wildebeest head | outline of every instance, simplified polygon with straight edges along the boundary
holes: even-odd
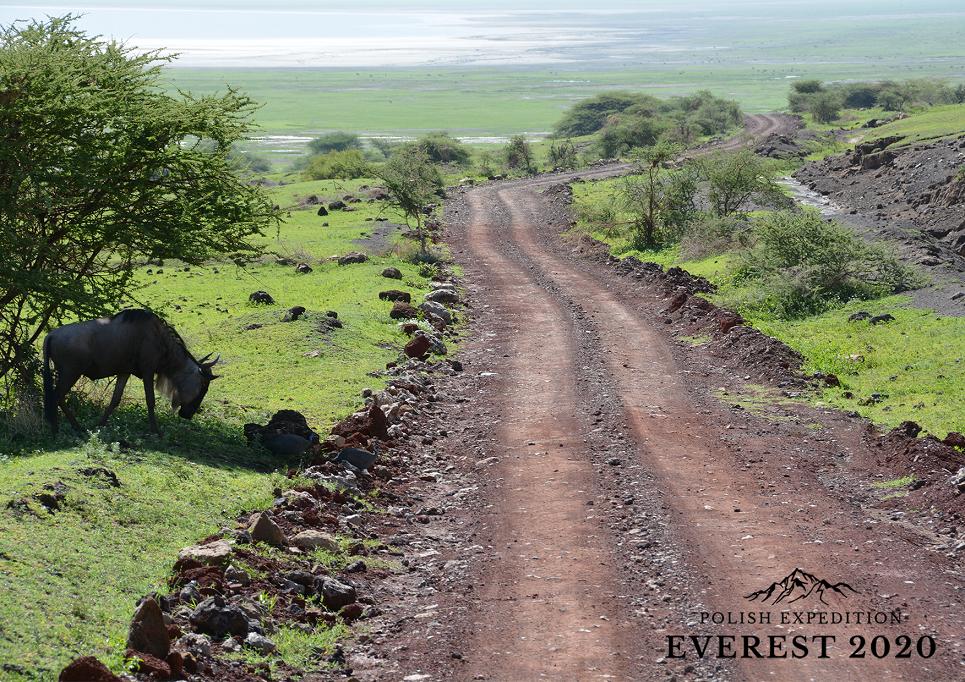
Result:
[[[177,409],[180,417],[186,419],[191,419],[198,410],[212,380],[218,378],[212,371],[212,367],[219,361],[220,356],[208,362],[209,354],[199,360],[186,363],[184,369],[175,375],[172,379],[172,408]]]

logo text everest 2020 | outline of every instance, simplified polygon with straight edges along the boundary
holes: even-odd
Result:
[[[798,659],[810,657],[829,658],[838,639],[847,637],[850,658],[909,658],[913,657],[930,658],[936,651],[935,639],[927,635],[913,637],[901,634],[893,637],[874,632],[848,634],[764,634],[668,635],[666,657],[676,659],[685,659],[691,654],[698,658],[733,658]],[[789,575],[745,596],[748,601],[786,609],[772,614],[771,610],[727,612],[701,612],[699,620],[701,625],[739,625],[743,626],[794,625],[872,626],[901,625],[906,619],[900,610],[884,611],[839,610],[834,608],[857,591],[846,582],[830,582],[796,567]],[[794,611],[785,608],[793,604],[800,607]],[[832,608],[821,611],[822,606]]]

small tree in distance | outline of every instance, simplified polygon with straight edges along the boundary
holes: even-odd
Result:
[[[735,152],[720,152],[698,160],[696,164],[702,178],[708,182],[709,188],[708,194],[712,212],[718,217],[727,217],[744,211],[751,200],[768,205],[781,203],[784,197],[779,188],[772,180],[765,161],[749,149]]]
[[[443,186],[443,182],[438,170],[421,147],[414,145],[405,145],[394,152],[391,157],[375,174],[383,182],[390,197],[390,201],[399,211],[410,228],[415,225],[420,245],[420,256],[424,259],[429,258],[428,237],[424,222],[426,208],[436,200]]]
[[[638,250],[657,247],[683,229],[692,219],[696,212],[695,197],[697,189],[697,174],[691,166],[676,168],[669,167],[677,158],[681,148],[664,142],[634,152],[636,167],[634,174],[626,176],[621,193],[624,207],[630,215],[632,232],[631,245]]]
[[[535,171],[532,151],[530,146],[523,135],[516,135],[511,137],[506,149],[506,165],[511,170],[531,173]]]

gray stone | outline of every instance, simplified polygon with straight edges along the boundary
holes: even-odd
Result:
[[[179,553],[179,560],[188,560],[197,562],[206,565],[217,566],[224,565],[228,560],[231,554],[232,549],[230,544],[223,540],[218,540],[202,545],[193,546],[182,549]]]
[[[330,577],[326,577],[322,579],[319,591],[321,593],[323,604],[328,608],[332,610],[337,610],[349,604],[354,603],[357,599],[357,594],[355,588],[340,582]]]
[[[187,633],[175,642],[175,648],[180,651],[191,653],[197,658],[202,659],[211,657],[211,639],[205,635],[196,633]]]
[[[339,548],[337,540],[329,534],[315,530],[306,530],[299,533],[292,538],[292,544],[297,547],[304,550],[311,550],[319,548],[329,551],[336,552]]]
[[[263,635],[253,632],[248,634],[244,642],[245,646],[263,655],[268,655],[272,653],[276,650],[276,646],[274,642]]]
[[[249,574],[245,571],[234,566],[229,566],[225,571],[224,575],[227,582],[237,583],[244,586],[250,584],[251,579]]]
[[[453,318],[452,313],[440,303],[433,301],[425,301],[418,307],[424,312],[430,315],[434,315],[444,321],[446,325],[451,325]]]
[[[287,539],[282,531],[266,512],[255,513],[251,518],[248,530],[251,536],[253,542],[264,542],[273,546],[282,547],[287,545]]]
[[[381,275],[382,277],[394,279],[402,279],[403,276],[401,271],[398,269],[393,267],[389,267],[382,270]]]
[[[238,607],[226,604],[223,598],[219,596],[213,596],[201,602],[191,614],[189,621],[198,631],[219,638],[229,635],[246,636],[249,630],[248,618]]]
[[[444,288],[440,288],[428,293],[424,297],[425,300],[444,304],[454,304],[459,302],[459,295],[454,289]]]

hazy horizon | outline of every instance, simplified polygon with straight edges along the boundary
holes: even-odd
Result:
[[[79,23],[84,29],[147,50],[160,48],[179,53],[178,67],[333,67],[547,65],[611,65],[619,68],[645,62],[708,59],[746,48],[756,34],[765,40],[778,31],[784,41],[800,40],[799,33],[813,24],[866,21],[870,31],[899,35],[908,23],[935,22],[958,36],[965,23],[965,9],[950,0],[927,0],[909,11],[901,0],[863,0],[846,4],[824,0],[769,2],[749,0],[704,0],[684,3],[601,0],[590,7],[574,0],[514,2],[496,0],[486,3],[431,0],[405,4],[376,0],[343,3],[290,0],[279,3],[228,0],[92,2],[73,5],[43,0],[23,3],[0,3],[0,24],[7,25],[16,20],[71,13],[83,15]],[[962,56],[962,42],[949,41],[949,58]],[[800,41],[801,60],[809,60],[807,41]]]

